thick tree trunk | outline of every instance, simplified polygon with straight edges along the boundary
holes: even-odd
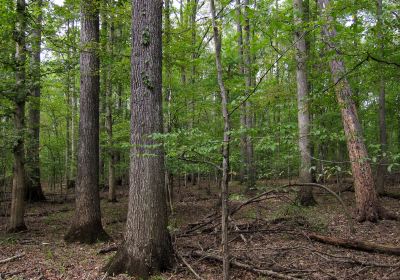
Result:
[[[296,70],[298,110],[299,143],[300,159],[299,182],[302,183],[312,183],[311,168],[311,152],[309,136],[310,130],[310,120],[308,104],[309,93],[308,95],[309,88],[307,74],[307,48],[305,35],[303,18],[304,18],[303,0],[293,0],[294,23],[296,28],[294,36],[296,51],[296,60],[297,66]],[[299,190],[297,197],[297,201],[302,205],[307,206],[314,205],[315,201],[313,195],[312,188],[308,186],[302,186]]]
[[[99,192],[99,81],[99,56],[98,52],[99,34],[99,12],[98,2],[94,0],[88,1],[81,0],[81,42],[80,65],[81,79],[80,110],[79,133],[78,164],[77,184],[75,192],[76,198],[76,203],[75,214],[70,228],[64,238],[68,242],[72,242],[93,243],[99,240],[107,240],[109,237],[102,227],[101,218]]]
[[[354,180],[357,215],[357,220],[361,222],[366,221],[376,222],[382,215],[383,208],[381,209],[375,188],[374,183],[371,166],[368,160],[368,156],[362,133],[362,130],[359,121],[355,104],[352,98],[352,92],[346,76],[345,66],[335,45],[334,40],[336,36],[336,31],[333,25],[333,18],[326,12],[330,10],[330,0],[318,0],[321,11],[325,17],[326,22],[323,28],[323,35],[329,49],[335,54],[330,62],[330,66],[333,82],[335,86],[337,100],[341,111],[342,120],[344,128],[351,167]]]
[[[33,202],[42,201],[46,200],[42,190],[41,183],[39,155],[40,123],[40,96],[41,92],[40,69],[41,36],[42,22],[42,0],[37,0],[36,3],[38,11],[38,15],[32,33],[32,67],[31,71],[32,81],[32,86],[31,91],[32,101],[29,112],[29,143],[27,151],[27,170],[28,175],[27,192],[26,196],[28,201]]]
[[[116,255],[105,268],[111,274],[125,273],[146,279],[152,274],[170,268],[172,264],[173,250],[168,230],[167,211],[164,183],[164,154],[159,142],[149,137],[154,133],[161,133],[163,129],[162,112],[162,1],[154,0],[132,0],[132,45],[131,64],[132,74],[131,97],[131,144],[130,183],[129,200],[126,230],[124,237],[124,241]]]
[[[214,0],[210,0],[210,7],[212,20],[214,44],[215,48],[215,55],[218,85],[220,89],[222,114],[224,122],[224,128],[222,148],[222,155],[223,159],[222,164],[221,198],[221,213],[222,219],[221,223],[222,227],[221,241],[222,245],[223,261],[223,279],[225,280],[229,279],[229,252],[228,229],[229,223],[228,219],[229,215],[228,211],[229,207],[228,179],[229,165],[229,156],[230,134],[230,123],[228,109],[228,98],[223,79],[223,70],[221,60],[221,39],[216,19],[215,5]]]
[[[13,172],[12,197],[11,205],[10,220],[8,228],[8,232],[18,232],[26,229],[26,226],[24,222],[24,216],[25,206],[24,197],[26,189],[25,178],[25,170],[24,163],[25,159],[24,152],[25,109],[25,105],[27,93],[26,90],[26,76],[25,71],[26,55],[25,36],[27,19],[26,18],[26,5],[25,0],[18,0],[16,7],[15,39],[16,45],[15,61],[16,67],[16,73],[15,77],[16,81],[15,111],[14,116],[14,120],[16,139],[13,148],[14,163]]]
[[[387,174],[386,169],[386,158],[385,154],[387,150],[387,135],[386,124],[385,89],[385,82],[384,75],[381,70],[379,73],[379,128],[379,136],[380,141],[381,151],[380,163],[378,167],[376,181],[376,189],[379,194],[385,194],[385,178]],[[382,35],[382,0],[377,0],[377,15],[378,23],[377,21],[378,33],[378,38],[380,45],[380,51],[383,58],[384,47]]]

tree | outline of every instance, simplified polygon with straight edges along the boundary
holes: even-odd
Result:
[[[385,81],[384,75],[383,71],[379,71],[379,114],[378,112],[379,120],[379,137],[381,152],[380,163],[378,167],[376,181],[376,188],[378,193],[381,194],[385,193],[385,178],[387,174],[386,169],[386,157],[385,155],[387,151],[387,139],[386,120]],[[382,7],[382,0],[377,0],[377,18],[378,38],[378,42],[380,50],[380,54],[383,58],[384,52],[383,33]]]
[[[41,47],[42,19],[42,8],[43,4],[42,0],[36,0],[36,7],[38,11],[38,15],[32,33],[32,40],[31,85],[31,105],[29,111],[29,133],[27,155],[27,171],[28,175],[27,194],[28,201],[44,201],[46,200],[42,190],[40,171],[39,150],[40,128],[40,94],[41,90],[40,71],[41,67],[40,66],[41,61],[40,57]]]
[[[333,25],[333,20],[330,14],[330,0],[317,0],[322,13],[325,17],[326,22],[323,27],[323,35],[328,49],[334,54],[329,64],[333,82],[335,85],[336,96],[341,112],[342,121],[346,137],[348,151],[354,183],[356,200],[357,218],[358,222],[369,221],[376,222],[383,214],[383,210],[380,206],[374,184],[371,166],[368,159],[368,155],[362,133],[362,129],[358,117],[354,100],[352,98],[352,92],[346,76],[345,66],[340,54],[334,42],[336,35],[336,31]]]
[[[223,279],[225,280],[229,279],[229,243],[228,239],[229,211],[228,198],[229,200],[228,186],[229,180],[228,176],[229,168],[229,158],[230,136],[230,121],[229,117],[227,93],[223,78],[223,71],[221,59],[221,40],[216,15],[214,0],[210,0],[210,7],[212,22],[215,53],[215,58],[217,74],[217,79],[220,91],[221,99],[221,106],[224,128],[222,147],[222,169],[221,192],[221,210],[222,222],[221,220],[222,228],[221,238],[223,257]]]
[[[79,133],[78,167],[75,204],[76,202],[75,215],[70,228],[64,238],[68,242],[73,242],[92,243],[98,240],[107,240],[109,237],[102,227],[101,218],[99,192],[98,188],[99,182],[99,56],[98,52],[99,34],[99,14],[98,1],[81,1],[81,46],[80,61],[81,83]]]
[[[162,145],[153,138],[152,134],[163,132],[162,110],[162,2],[157,0],[132,0],[132,36],[131,71],[132,76],[131,93],[131,148],[130,152],[131,158],[129,175],[130,179],[128,213],[124,240],[117,253],[105,268],[111,274],[126,273],[147,279],[151,274],[168,269],[172,264],[173,248],[167,228],[168,223],[164,184],[164,162]]]
[[[304,18],[303,0],[293,0],[294,24],[296,29],[294,33],[295,46],[296,50],[296,60],[297,100],[298,116],[299,140],[300,159],[299,182],[304,183],[312,183],[311,168],[311,154],[309,134],[310,134],[310,119],[308,105],[308,92],[309,88],[307,74],[307,48],[305,35],[303,18]],[[307,186],[302,186],[299,191],[297,197],[297,201],[302,205],[308,206],[315,204],[315,202],[312,191],[312,188]]]
[[[26,189],[25,176],[24,134],[25,126],[25,107],[27,94],[26,83],[26,54],[25,35],[27,24],[26,5],[25,0],[17,0],[16,7],[16,13],[15,32],[14,39],[16,43],[15,60],[16,71],[15,74],[15,94],[14,101],[15,105],[14,122],[16,137],[13,148],[14,165],[13,170],[12,195],[10,219],[8,230],[8,232],[16,232],[26,230],[26,226],[24,222],[25,203],[24,198]]]

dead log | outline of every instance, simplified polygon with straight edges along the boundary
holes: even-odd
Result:
[[[299,280],[302,278],[293,277],[289,275],[270,270],[256,268],[250,265],[236,261],[237,260],[232,260],[231,259],[230,264],[235,267],[241,268],[259,275],[274,277],[279,279],[294,280]],[[195,257],[199,257],[205,259],[216,261],[222,263],[223,260],[221,256],[205,253],[207,252],[197,251],[192,251],[191,256]]]
[[[2,264],[7,263],[20,258],[26,255],[24,254],[26,253],[22,253],[18,254],[14,256],[1,260],[0,259],[0,264]]]
[[[337,238],[319,235],[314,233],[310,233],[306,235],[309,239],[326,244],[337,246],[341,247],[360,251],[371,252],[381,253],[383,254],[400,256],[400,247],[396,247],[392,246],[373,243],[364,241],[348,239]]]

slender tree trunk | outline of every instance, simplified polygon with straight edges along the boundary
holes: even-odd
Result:
[[[222,234],[221,238],[223,258],[223,279],[225,280],[229,279],[229,263],[228,224],[229,226],[228,215],[229,204],[228,197],[228,188],[229,156],[230,132],[230,122],[229,118],[227,94],[223,79],[223,70],[221,60],[221,38],[219,33],[219,29],[217,24],[214,0],[210,0],[210,6],[212,21],[214,40],[217,75],[218,84],[220,89],[222,113],[224,122],[224,127],[222,153],[223,158],[222,167],[221,196],[222,208],[221,206],[222,222],[221,220],[222,228]]]
[[[249,133],[253,126],[253,116],[251,112],[251,105],[249,101],[246,101],[244,105],[245,107],[245,115],[246,113],[245,121],[246,129],[248,130],[246,138],[246,172],[247,176],[246,185],[248,191],[255,186],[256,182],[255,170],[253,162],[254,152],[252,140],[251,136]],[[245,85],[246,89],[245,91],[247,96],[251,90],[252,82],[251,58],[250,41],[250,21],[247,10],[249,9],[249,0],[244,0],[244,10],[243,15],[245,23],[244,28],[244,59]]]
[[[307,74],[307,48],[305,35],[303,18],[304,18],[303,0],[293,0],[294,23],[296,28],[294,35],[296,50],[296,60],[297,66],[296,70],[298,110],[299,143],[300,159],[299,182],[304,183],[312,183],[311,168],[311,153],[309,136],[310,130],[310,120],[308,104],[309,93],[308,92],[309,88]],[[302,186],[299,191],[297,197],[297,201],[302,205],[307,206],[314,205],[315,203],[311,187]]]
[[[130,183],[129,200],[126,230],[123,243],[115,256],[106,267],[108,273],[126,273],[146,280],[151,274],[169,269],[172,264],[173,248],[167,228],[168,222],[164,183],[164,153],[158,141],[148,137],[154,133],[161,133],[163,129],[162,112],[162,1],[154,0],[132,0],[132,43],[131,66],[132,71],[131,100],[131,144]]]
[[[243,78],[245,75],[244,62],[243,39],[242,16],[241,0],[236,0],[236,7],[237,25],[238,41],[239,67],[239,73]],[[246,141],[247,141],[246,133],[242,132],[240,136],[241,163],[240,170],[240,182],[243,183],[247,180],[247,159],[246,154],[247,156],[247,151],[246,147],[247,147]],[[246,126],[246,105],[242,103],[240,110],[240,126],[243,131]]]
[[[71,179],[70,177],[71,173],[72,144],[73,140],[71,137],[71,124],[72,126],[71,117],[72,100],[71,87],[71,55],[70,53],[71,51],[69,47],[67,51],[66,74],[66,100],[67,105],[66,124],[66,143],[65,166],[65,179],[67,188],[70,185]],[[70,36],[70,24],[68,19],[67,26],[67,40]]]
[[[9,227],[8,228],[8,232],[18,232],[26,229],[26,226],[24,222],[24,216],[25,206],[24,197],[26,189],[25,178],[25,170],[24,163],[25,159],[24,152],[25,109],[25,106],[27,93],[26,88],[26,75],[25,71],[26,55],[25,37],[27,17],[26,16],[26,5],[25,0],[17,0],[16,11],[15,36],[16,48],[15,58],[16,70],[16,88],[15,105],[14,124],[16,132],[16,140],[13,147],[14,164],[13,171],[12,197]]]
[[[106,125],[108,148],[108,186],[109,190],[108,195],[108,200],[111,202],[117,202],[116,195],[115,172],[115,154],[113,146],[113,123],[112,110],[113,106],[112,89],[112,76],[113,54],[114,32],[114,26],[111,18],[109,22],[108,34],[107,47],[107,53],[109,57],[107,67],[106,93]]]
[[[81,81],[79,135],[77,183],[75,193],[76,197],[75,215],[70,228],[64,238],[68,242],[72,242],[93,243],[99,240],[107,240],[109,237],[102,227],[101,218],[99,192],[99,91],[100,87],[99,82],[99,55],[98,51],[99,37],[99,10],[98,1],[92,0],[88,1],[82,0],[81,5],[81,44],[80,63]]]
[[[37,0],[36,3],[38,11],[38,15],[32,33],[32,67],[31,71],[32,81],[32,86],[31,91],[32,101],[29,112],[29,139],[27,153],[27,170],[28,175],[27,194],[26,196],[29,201],[33,202],[46,200],[42,190],[41,182],[39,154],[40,126],[40,96],[41,92],[40,71],[41,36],[42,26],[42,0]]]
[[[323,35],[328,48],[335,54],[330,62],[330,66],[332,77],[335,87],[337,100],[340,107],[344,129],[346,137],[348,151],[354,182],[356,200],[357,218],[358,221],[370,221],[374,222],[378,220],[382,214],[382,209],[380,206],[374,184],[371,166],[368,160],[368,155],[362,134],[362,130],[360,125],[354,100],[352,98],[351,88],[345,75],[346,73],[344,63],[335,45],[336,30],[333,26],[333,18],[329,15],[330,7],[330,0],[318,0],[321,12],[325,17],[326,22],[323,28]]]
[[[379,164],[377,172],[376,184],[377,192],[382,195],[385,191],[385,178],[387,174],[386,169],[386,158],[385,154],[387,150],[387,139],[386,120],[385,97],[385,81],[383,71],[379,71],[379,76],[379,135],[381,150],[380,164]],[[383,58],[384,52],[384,47],[382,35],[383,26],[382,19],[382,0],[377,0],[377,17],[378,21],[377,25],[378,29],[378,39],[380,46],[380,51]]]

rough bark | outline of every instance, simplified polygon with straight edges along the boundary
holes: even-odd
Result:
[[[379,127],[379,137],[381,149],[380,165],[379,163],[378,167],[376,181],[376,188],[378,193],[381,194],[385,193],[385,178],[387,174],[386,169],[386,159],[385,154],[387,150],[387,136],[386,123],[385,90],[385,82],[384,75],[383,71],[379,71]],[[384,46],[382,36],[382,0],[377,0],[377,21],[378,35],[378,39],[380,46],[380,51],[383,58]]]
[[[354,100],[352,98],[352,92],[346,76],[346,72],[344,63],[334,43],[336,35],[336,31],[333,25],[333,18],[329,15],[330,5],[330,0],[317,0],[322,13],[325,17],[326,22],[323,27],[323,34],[327,47],[333,54],[330,64],[332,79],[335,85],[336,97],[341,111],[342,121],[344,128],[352,173],[354,180],[356,202],[357,220],[361,222],[366,221],[376,222],[382,216],[383,210],[380,206],[374,184],[371,166],[368,160],[368,155],[362,133],[362,129],[360,125]]]
[[[27,94],[26,89],[26,76],[25,71],[26,55],[25,36],[27,19],[26,18],[26,5],[25,0],[18,0],[16,6],[15,40],[16,44],[15,60],[16,68],[15,81],[16,79],[16,93],[14,99],[15,103],[14,124],[15,128],[16,138],[13,148],[14,165],[13,170],[12,196],[10,218],[8,229],[8,232],[18,232],[26,229],[26,226],[24,222],[24,216],[25,206],[24,197],[26,189],[25,178],[25,168],[24,163],[25,159],[24,152],[25,108],[26,98]]]
[[[101,221],[100,203],[98,186],[99,184],[99,56],[98,52],[99,34],[99,14],[98,2],[94,0],[88,1],[81,0],[81,42],[80,65],[81,80],[80,97],[79,141],[78,154],[78,166],[77,181],[75,193],[75,214],[70,228],[64,238],[68,242],[94,243],[99,240],[106,240],[110,238],[103,229]]]
[[[163,271],[171,267],[172,263],[173,251],[172,245],[167,227],[167,209],[164,184],[164,154],[159,142],[149,137],[154,133],[161,133],[163,129],[162,110],[162,1],[154,0],[132,0],[132,43],[131,66],[132,75],[131,94],[131,149],[129,202],[126,229],[123,242],[116,255],[105,268],[109,274],[117,274],[126,272],[131,275],[147,279],[152,274]]]
[[[308,54],[305,35],[303,18],[304,18],[303,0],[293,0],[294,23],[296,28],[294,35],[296,54],[296,64],[297,96],[298,118],[299,140],[300,159],[299,180],[300,183],[312,183],[311,168],[311,149],[309,136],[310,130],[310,118],[308,105],[309,91],[307,72],[307,66]],[[316,204],[313,195],[312,188],[308,186],[301,186],[297,195],[297,200],[300,205],[308,206]]]
[[[224,128],[222,148],[222,155],[223,159],[222,164],[221,197],[221,213],[222,219],[221,223],[222,227],[221,239],[223,259],[223,279],[225,280],[229,279],[229,257],[228,224],[229,226],[228,215],[229,203],[228,198],[229,196],[228,189],[229,156],[230,132],[230,122],[228,108],[227,92],[223,80],[223,71],[221,59],[221,38],[219,33],[219,29],[217,24],[214,0],[210,0],[210,8],[212,20],[213,34],[215,50],[215,56],[218,84],[220,89],[222,114],[224,123]]]
[[[31,66],[32,64],[31,73],[32,84],[31,91],[31,105],[29,111],[29,139],[27,153],[27,190],[26,197],[29,202],[45,201],[46,200],[42,190],[40,171],[39,153],[40,119],[40,96],[41,92],[40,69],[41,36],[42,30],[42,0],[36,0],[36,8],[38,9],[38,13],[32,33],[32,59]]]

